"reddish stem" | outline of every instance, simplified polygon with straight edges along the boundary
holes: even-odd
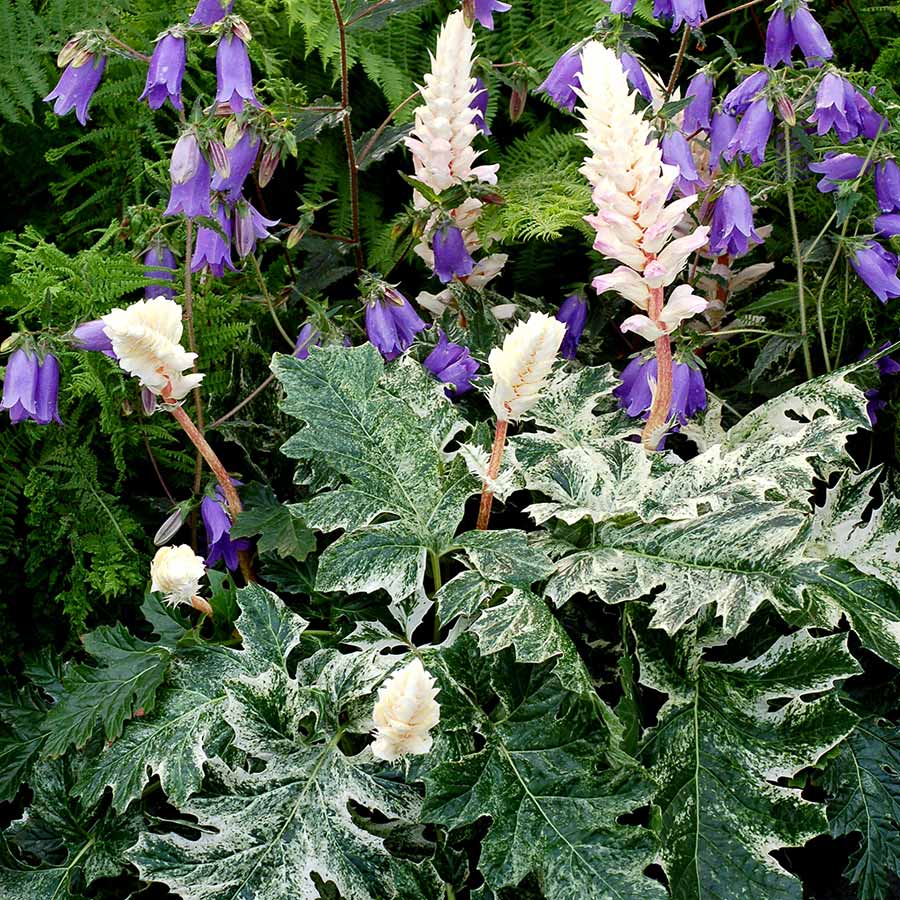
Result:
[[[487,473],[488,479],[493,480],[497,477],[502,459],[508,427],[508,420],[497,420],[495,435]],[[477,530],[486,530],[489,522],[493,498],[493,493],[489,488],[488,481],[485,481],[482,488],[481,500],[477,522]]]
[[[666,333],[655,341],[657,365],[657,383],[649,416],[642,434],[642,443],[648,451],[657,449],[669,419],[669,413],[672,396],[672,373],[673,365],[670,336]],[[651,320],[660,325],[658,319],[663,307],[664,297],[663,288],[652,288],[649,302],[648,313]]]

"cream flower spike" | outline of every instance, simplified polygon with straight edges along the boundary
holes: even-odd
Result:
[[[102,318],[105,333],[111,342],[121,368],[140,379],[141,385],[158,395],[165,394],[166,399],[181,400],[202,381],[204,376],[198,373],[184,374],[185,370],[192,368],[196,355],[185,350],[180,343],[183,331],[181,305],[161,295],[145,300],[139,300],[126,309],[116,308]]]
[[[463,10],[457,10],[448,17],[439,34],[435,53],[432,57],[432,72],[425,75],[425,85],[419,88],[424,104],[416,108],[414,128],[405,142],[413,155],[415,177],[439,193],[456,184],[474,179],[495,185],[497,165],[473,166],[481,152],[473,149],[472,143],[479,130],[473,122],[477,112],[470,107],[475,79],[470,75],[475,41],[472,28],[466,25]],[[418,208],[427,206],[425,199],[416,192],[415,201]]]
[[[653,341],[665,334],[670,334],[686,319],[707,309],[708,304],[706,300],[694,293],[691,285],[683,284],[675,288],[671,293],[668,301],[664,306],[656,322],[645,315],[633,315],[622,322],[620,328],[622,332],[635,332],[649,341]]]
[[[510,334],[506,337],[502,348],[493,348],[488,359],[494,382],[490,393],[489,400],[498,421],[515,421],[536,403],[557,355],[566,330],[565,324],[543,313],[532,313],[528,320],[518,323]]]
[[[435,698],[439,691],[435,686],[435,678],[424,668],[420,659],[416,659],[390,677],[380,688],[373,713],[375,740],[372,745],[372,753],[377,758],[392,762],[405,755],[418,755],[428,753],[434,741],[429,732],[440,720],[440,705]]]
[[[190,546],[186,545],[161,547],[156,553],[151,563],[151,590],[162,594],[166,603],[172,606],[183,604],[190,605],[209,614],[212,612],[205,600],[197,596],[200,590],[200,582],[206,573],[205,561],[195,554]]]

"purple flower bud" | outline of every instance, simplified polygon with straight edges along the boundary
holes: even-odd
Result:
[[[257,178],[259,187],[264,188],[272,178],[280,160],[281,152],[277,145],[271,144],[265,150],[261,159]]]
[[[365,323],[368,339],[381,353],[384,358],[389,361],[394,359],[410,347],[417,333],[426,327],[425,323],[418,315],[407,300],[395,288],[386,289],[383,296],[373,298],[367,303],[365,311]]]
[[[633,14],[637,0],[612,0],[610,7],[610,11],[615,14],[621,14],[629,17]]]
[[[792,127],[796,124],[796,114],[791,98],[784,94],[780,94],[776,99],[776,106],[779,114],[785,123]]]
[[[570,49],[559,58],[547,77],[537,90],[544,93],[557,105],[571,112],[575,106],[577,99],[574,89],[578,86],[579,82],[578,78],[582,70],[582,60],[580,51]]]
[[[469,349],[449,341],[445,333],[441,330],[438,343],[422,364],[436,379],[450,386],[444,391],[448,397],[458,396],[472,389],[471,377],[479,370],[479,363],[471,357]]]
[[[747,254],[751,242],[762,243],[762,239],[755,230],[750,199],[745,188],[739,184],[731,184],[726,187],[716,202],[711,225],[709,240],[709,250],[718,256],[725,253],[735,257]]]
[[[177,262],[171,250],[167,247],[160,248],[157,244],[149,248],[144,256],[145,272],[145,278],[153,280],[173,281]],[[156,296],[164,296],[171,299],[175,296],[175,289],[169,286],[149,285],[145,289],[145,298],[150,298]]]
[[[232,12],[234,0],[229,0],[225,7],[220,4],[219,0],[199,0],[198,4],[190,19],[190,23],[209,26],[220,20]]]
[[[309,356],[310,347],[320,343],[320,334],[311,323],[306,323],[301,328],[296,341],[293,354],[297,359],[304,360]]]
[[[88,108],[94,93],[100,82],[106,65],[106,57],[97,58],[92,54],[88,54],[82,65],[75,66],[76,59],[67,66],[54,89],[43,99],[45,103],[55,99],[53,110],[56,115],[63,116],[75,108],[76,117],[81,125],[85,125],[89,117]]]
[[[213,168],[213,176],[219,176],[224,179],[228,178],[230,174],[230,159],[229,154],[223,142],[216,140],[212,140],[209,144],[209,153]]]
[[[79,350],[100,352],[114,359],[118,358],[113,349],[111,341],[105,332],[105,323],[99,319],[83,323],[75,328],[72,333],[72,342]]]
[[[577,293],[565,298],[555,318],[566,325],[566,332],[560,347],[560,354],[567,359],[572,359],[576,357],[578,347],[587,319],[588,307],[584,298]]]
[[[865,158],[849,153],[827,154],[824,160],[819,163],[811,163],[809,167],[810,171],[824,176],[817,184],[818,190],[823,193],[834,192],[838,187],[838,182],[856,179],[862,173],[865,162]]]
[[[619,401],[619,405],[631,417],[648,418],[652,400],[650,380],[656,381],[658,368],[655,356],[648,359],[638,356],[629,363],[620,375],[622,384],[612,391]],[[688,364],[674,361],[672,398],[668,416],[683,425],[698,412],[706,408],[706,390],[702,371]]]
[[[145,416],[149,416],[154,414],[158,407],[158,403],[156,394],[148,388],[142,388],[141,392],[142,410]]]
[[[446,284],[455,277],[465,277],[473,271],[474,261],[466,247],[462,233],[459,228],[451,225],[444,225],[435,232],[432,246],[434,257],[434,271],[441,282]]]
[[[0,410],[8,410],[12,424],[17,424],[25,420],[34,418],[37,410],[37,394],[40,368],[37,356],[32,352],[20,348],[13,351],[7,363]]]
[[[638,60],[633,56],[626,52],[622,52],[619,59],[626,76],[628,83],[648,102],[652,100],[652,93],[644,71]]]
[[[693,98],[691,104],[684,109],[682,128],[686,135],[691,135],[698,131],[703,130],[709,131],[711,127],[711,107],[714,84],[712,78],[705,72],[701,71],[694,75],[687,87],[686,96]]]
[[[209,165],[203,155],[199,153],[196,170],[192,176],[182,183],[173,182],[169,201],[163,216],[171,216],[182,213],[190,218],[211,216],[210,197],[210,172]]]
[[[762,97],[752,103],[742,118],[735,133],[724,152],[724,158],[730,162],[739,152],[749,157],[755,166],[760,166],[764,160],[767,144],[774,121],[774,113],[770,110],[766,98]]]
[[[157,43],[150,62],[144,91],[138,100],[147,99],[150,109],[159,109],[168,98],[174,108],[182,110],[181,91],[186,62],[186,43],[184,38],[167,32]]]
[[[229,202],[236,202],[239,198],[244,184],[256,161],[261,143],[260,138],[254,138],[249,132],[245,132],[238,142],[228,153],[230,171],[228,177],[223,177],[217,172],[212,175],[211,187],[213,191],[227,192]]]
[[[857,109],[853,102],[854,89],[847,81],[835,73],[829,72],[823,77],[818,86],[814,111],[807,121],[816,124],[816,133],[821,137],[833,129],[841,143],[846,143],[858,136],[860,128],[860,121]]]
[[[508,11],[512,8],[511,5],[500,0],[474,0],[474,17],[482,26],[489,30],[493,30],[494,26],[493,17],[494,12],[500,13]]]
[[[707,18],[707,13],[704,0],[654,0],[653,14],[655,18],[673,18],[673,23],[671,29],[673,33],[679,30],[682,24],[686,22],[693,28],[699,27],[700,23]]]
[[[481,78],[476,78],[475,84],[472,90],[472,98],[469,104],[470,109],[474,109],[476,113],[471,122],[486,136],[490,136],[491,132],[486,123],[486,119],[488,100],[488,93]]]
[[[717,112],[713,115],[710,133],[710,168],[713,173],[719,168],[722,155],[732,139],[738,127],[738,123],[736,118],[723,112]]]
[[[234,224],[234,244],[239,256],[243,259],[255,250],[257,241],[266,239],[272,236],[267,229],[276,226],[279,220],[270,220],[263,216],[247,201],[242,201],[235,207]]]
[[[875,232],[882,236],[889,237],[900,236],[900,213],[887,213],[879,216],[875,219],[874,224]]]
[[[217,90],[215,101],[229,108],[233,113],[239,113],[243,111],[245,101],[256,107],[260,107],[253,90],[251,66],[245,43],[234,34],[222,35],[218,43],[216,58]]]
[[[727,94],[723,101],[722,108],[724,112],[735,116],[744,113],[767,85],[769,81],[769,75],[764,71],[758,71],[749,76]]]
[[[44,358],[39,368],[35,397],[35,411],[34,420],[41,425],[45,425],[53,421],[62,425],[58,410],[58,396],[60,375],[58,362],[55,356],[48,353]]]
[[[766,66],[774,68],[780,63],[791,65],[791,55],[796,42],[794,38],[790,22],[782,8],[777,8],[769,20],[766,35],[766,45],[764,62]]]
[[[818,66],[833,56],[833,50],[821,26],[814,18],[805,5],[796,10],[791,20],[791,28],[794,39],[799,46],[809,66]]]
[[[208,546],[208,551],[205,563],[207,567],[211,567],[221,559],[229,570],[233,571],[238,568],[238,552],[249,549],[251,543],[245,539],[232,540],[230,536],[232,522],[226,510],[227,502],[221,487],[216,486],[215,497],[205,496],[201,503],[201,515],[206,533]]]
[[[194,131],[185,131],[177,140],[171,156],[169,170],[171,181],[175,184],[183,184],[192,178],[197,172],[202,154]]]
[[[898,258],[875,241],[869,241],[866,246],[856,251],[851,258],[850,262],[856,272],[883,304],[889,299],[900,297],[900,280],[897,276]]]
[[[674,186],[685,196],[696,193],[698,187],[704,184],[703,180],[697,171],[689,143],[681,131],[667,133],[661,140],[662,159],[665,164],[678,166],[679,174]]]
[[[225,235],[225,239],[215,230],[202,227],[198,229],[191,267],[192,272],[198,272],[206,267],[214,277],[223,277],[226,268],[232,271],[236,270],[231,260],[230,245],[232,234],[232,225],[230,211],[225,203],[218,203],[214,213],[214,217]]]

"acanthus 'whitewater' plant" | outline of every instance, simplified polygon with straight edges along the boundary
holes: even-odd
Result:
[[[392,762],[404,756],[426,754],[431,750],[433,739],[429,732],[440,722],[440,705],[435,699],[440,689],[435,687],[435,679],[423,667],[421,660],[417,658],[402,669],[391,676],[379,690],[372,716],[375,726],[375,739],[371,746],[373,755],[382,760]]]
[[[206,569],[203,559],[195,554],[189,545],[159,547],[150,566],[151,590],[163,595],[164,602],[171,606],[189,605],[209,615],[213,613],[207,601],[200,597],[200,581],[206,576]]]

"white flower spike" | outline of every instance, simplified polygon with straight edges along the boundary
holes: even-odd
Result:
[[[125,309],[117,308],[102,317],[104,332],[109,339],[122,369],[140,379],[141,386],[158,395],[165,393],[166,399],[181,400],[202,381],[204,376],[198,373],[184,374],[186,370],[192,368],[196,355],[185,350],[180,343],[183,334],[182,309],[178,303],[162,295],[145,300],[140,300]]]
[[[566,331],[565,324],[554,318],[542,313],[532,313],[528,320],[518,323],[510,334],[506,337],[502,348],[493,348],[488,360],[494,382],[490,393],[489,400],[498,421],[515,421],[531,408],[537,401],[555,360]]]
[[[428,753],[434,741],[429,732],[440,720],[440,705],[435,698],[439,691],[435,686],[435,679],[423,666],[422,662],[417,658],[386,680],[379,690],[378,699],[374,707],[375,740],[372,746],[373,756],[391,763],[404,755],[418,755]]]
[[[172,606],[183,604],[195,606],[194,600],[200,589],[200,582],[207,572],[203,559],[195,554],[189,545],[160,547],[151,563],[151,590],[163,594],[165,602]]]

